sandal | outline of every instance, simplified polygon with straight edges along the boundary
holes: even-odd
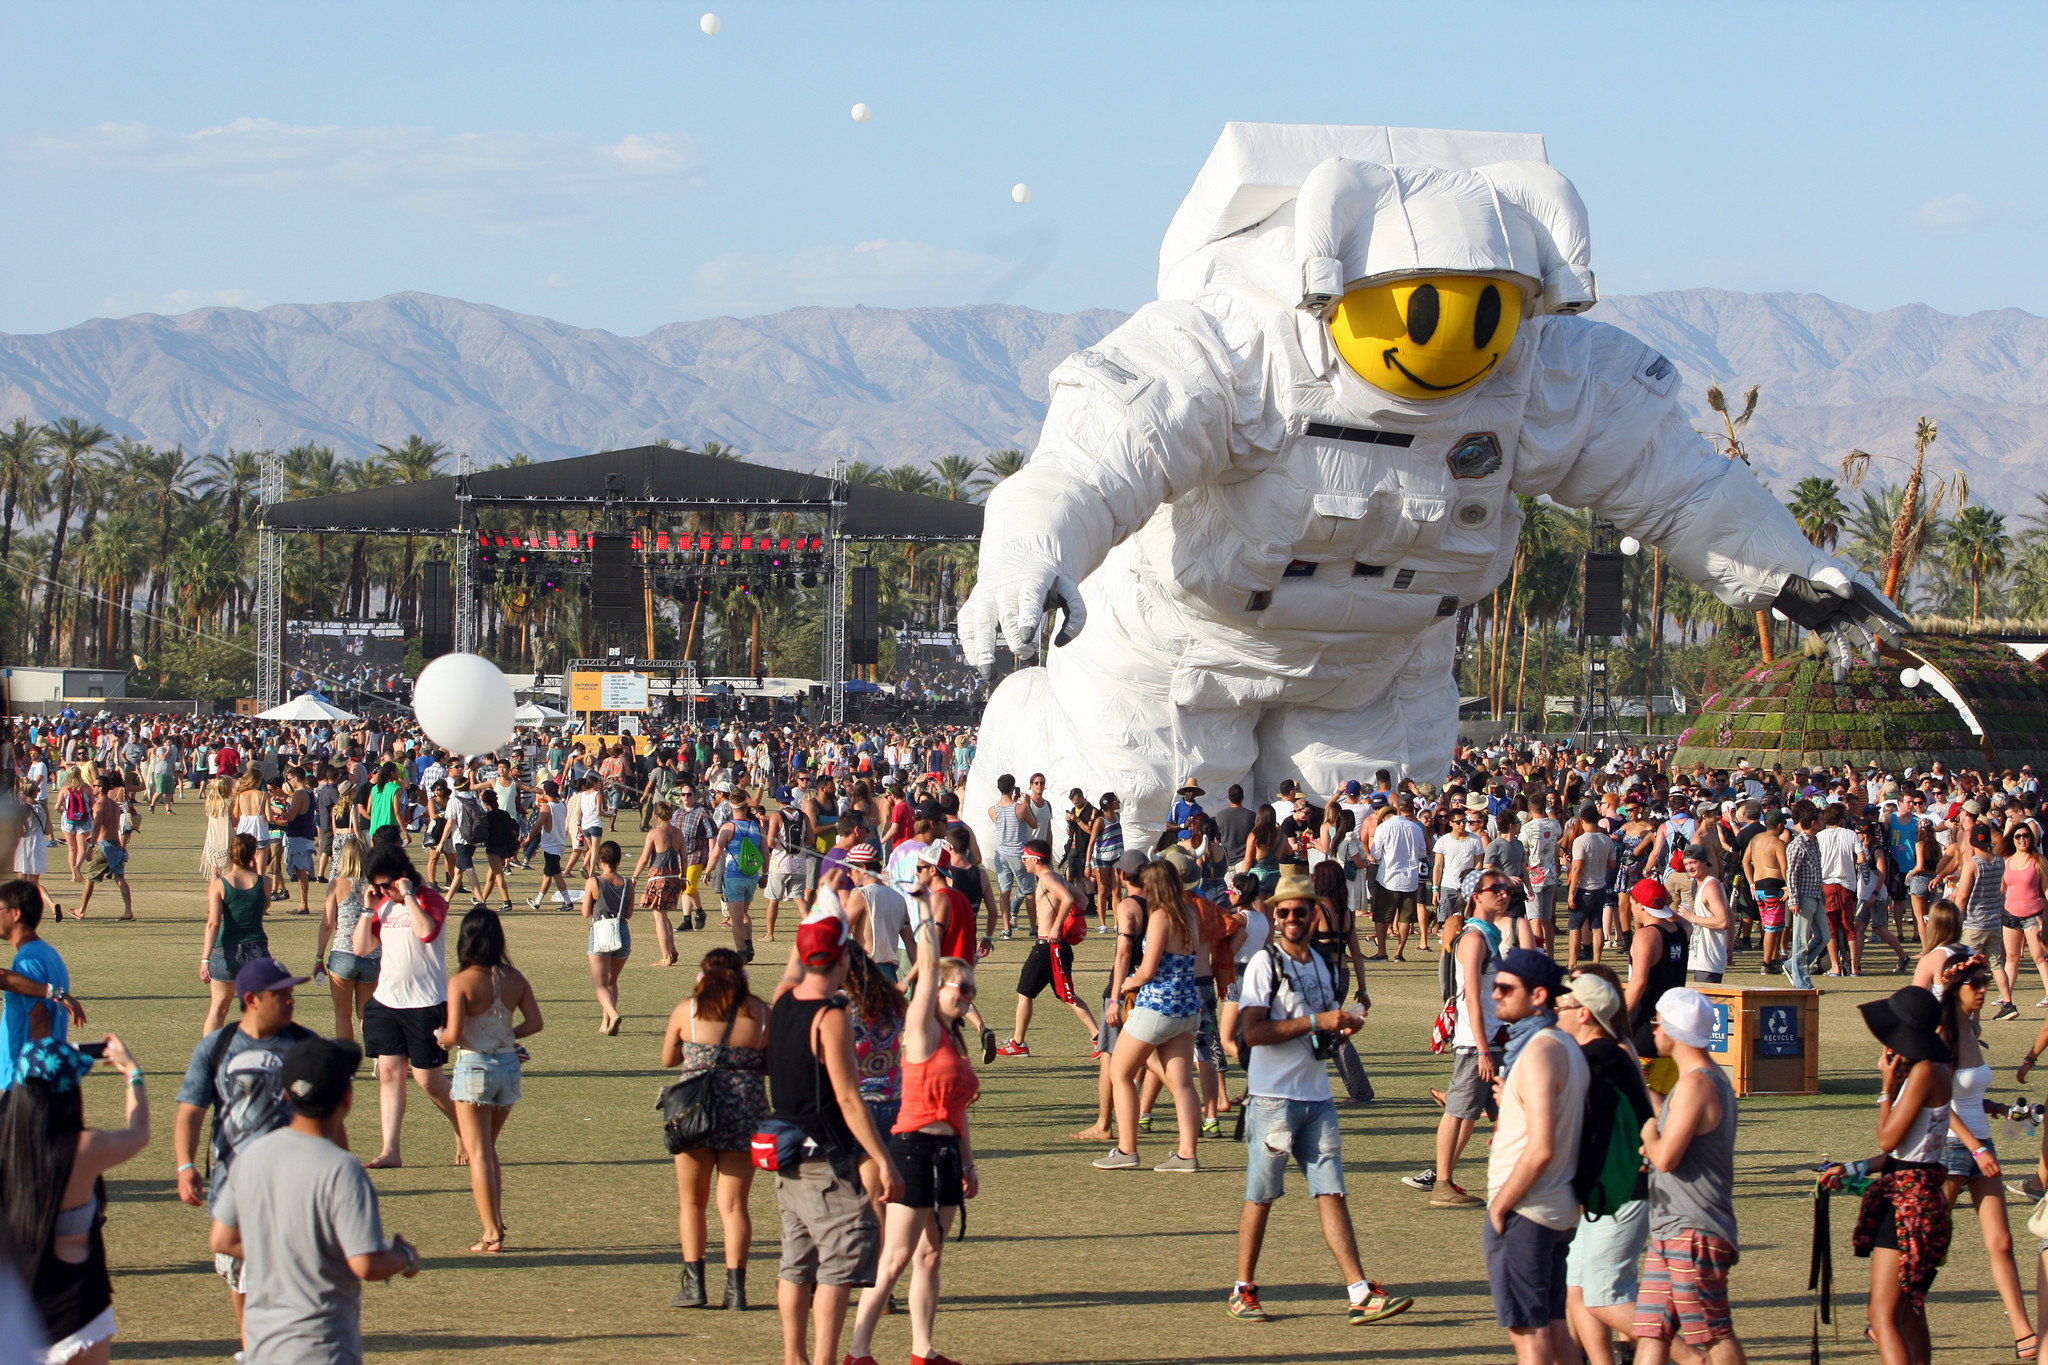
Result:
[[[468,1248],[471,1252],[480,1253],[497,1253],[503,1251],[503,1232],[498,1234],[482,1237]]]
[[[2030,1361],[2035,1360],[2038,1352],[2038,1335],[2032,1331],[2016,1340],[2014,1350],[2016,1359],[2022,1361]]]

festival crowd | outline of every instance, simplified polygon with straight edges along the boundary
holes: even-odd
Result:
[[[360,1282],[420,1272],[418,1249],[383,1233],[370,1172],[403,1164],[401,1119],[415,1090],[448,1119],[479,1211],[478,1255],[506,1248],[498,1138],[521,1096],[521,1068],[543,1012],[506,948],[514,876],[539,878],[527,912],[582,916],[598,1032],[618,1035],[635,915],[651,922],[657,967],[681,962],[680,932],[717,936],[662,1032],[662,1129],[678,1182],[679,1308],[747,1309],[753,1180],[772,1172],[782,1232],[776,1292],[788,1361],[835,1365],[851,1311],[850,1365],[867,1365],[905,1269],[912,1365],[951,1365],[936,1346],[943,1251],[978,1184],[971,1107],[989,1068],[1030,1064],[1029,1026],[1047,990],[1089,1034],[1100,1172],[1195,1173],[1206,1141],[1242,1142],[1246,1176],[1228,1315],[1263,1322],[1259,1253],[1291,1161],[1307,1184],[1355,1326],[1396,1318],[1416,1301],[1366,1270],[1350,1216],[1335,1080],[1354,1104],[1375,1094],[1356,1040],[1371,1013],[1370,964],[1433,953],[1443,1002],[1429,1035],[1446,1068],[1433,1164],[1402,1181],[1436,1209],[1475,1208],[1497,1319],[1520,1361],[1741,1359],[1728,1285],[1742,1246],[1734,1210],[1735,1088],[1719,1061],[1712,987],[1751,970],[1804,989],[1819,979],[1894,971],[1912,982],[1861,1009],[1883,1052],[1876,1156],[1823,1169],[1819,1185],[1863,1192],[1852,1245],[1873,1263],[1869,1334],[1887,1363],[1927,1359],[1926,1296],[1949,1246],[1951,1205],[1971,1193],[2020,1359],[2035,1355],[2004,1199],[2040,1199],[2042,1168],[2009,1187],[1991,1138],[1981,1027],[2012,1018],[2026,961],[2044,973],[2041,790],[2032,772],[1675,770],[1664,749],[1581,750],[1540,739],[1461,749],[1441,780],[1362,772],[1334,793],[1181,790],[1163,834],[1127,832],[1116,792],[1050,794],[1044,774],[1006,774],[985,813],[959,806],[975,741],[969,728],[677,727],[607,739],[525,729],[495,755],[449,755],[405,723],[147,719],[18,721],[4,751],[20,833],[0,915],[15,960],[0,978],[0,1231],[52,1360],[106,1360],[114,1335],[103,1173],[145,1150],[152,1126],[141,1065],[117,1036],[72,1046],[86,1019],[52,932],[110,881],[132,919],[126,851],[139,823],[199,803],[208,909],[195,973],[207,1003],[171,1121],[178,1198],[209,1213],[209,1239],[250,1362],[361,1359]],[[1029,937],[1009,1020],[993,1022],[976,970],[998,940]],[[96,1064],[126,1074],[124,1126],[86,1128],[79,1081]],[[271,917],[318,914],[316,962],[297,975],[270,952]],[[379,1142],[366,1161],[344,1145],[358,1078],[375,1081]],[[296,990],[324,979],[334,1014],[331,1037],[298,1021]],[[1491,1127],[1484,1193],[1459,1183],[1459,1162],[1482,1123]],[[1162,1094],[1170,1104],[1170,1151],[1141,1157]],[[1076,985],[1077,949],[1107,972],[1099,998]],[[623,815],[645,833],[630,865],[613,834]],[[715,1203],[725,1279],[707,1281]],[[766,942],[777,979],[749,970]]]

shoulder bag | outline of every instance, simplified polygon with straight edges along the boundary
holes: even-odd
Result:
[[[665,1086],[658,1095],[657,1108],[662,1114],[664,1143],[672,1156],[704,1146],[717,1125],[717,1103],[713,1079],[714,1068],[687,1075]],[[740,1010],[745,1008],[745,1000],[733,1004],[718,1046],[721,1060]],[[690,1014],[693,1035],[696,1015],[693,1000]]]
[[[611,901],[606,884],[600,879],[600,912],[592,925],[589,951],[594,954],[603,955],[616,953],[624,947],[624,943],[620,913],[615,912],[607,914],[602,912],[610,907]],[[627,887],[622,885],[620,889],[620,901],[622,906]]]

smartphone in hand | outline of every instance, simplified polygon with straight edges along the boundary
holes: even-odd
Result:
[[[104,1058],[107,1048],[107,1043],[103,1040],[79,1043],[76,1049],[84,1054],[97,1060]]]

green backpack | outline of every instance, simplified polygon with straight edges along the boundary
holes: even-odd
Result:
[[[1614,1083],[1596,1074],[1591,1078],[1585,1121],[1573,1183],[1575,1193],[1589,1218],[1610,1216],[1630,1201],[1646,1197],[1639,1121],[1632,1124],[1626,1120],[1635,1115],[1634,1106]]]
[[[757,877],[761,874],[763,865],[760,847],[758,841],[750,836],[740,838],[734,857],[734,864],[741,876],[748,877]]]

